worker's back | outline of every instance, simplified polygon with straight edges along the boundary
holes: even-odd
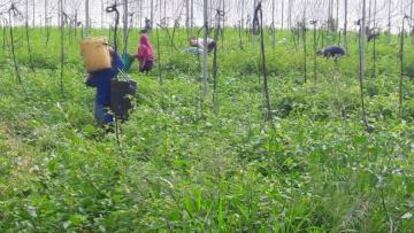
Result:
[[[342,47],[336,46],[329,46],[324,49],[321,55],[328,58],[333,57],[340,57],[345,55],[345,51]]]

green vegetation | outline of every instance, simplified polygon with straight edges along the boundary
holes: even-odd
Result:
[[[412,232],[414,228],[414,85],[413,81],[414,51],[412,43],[406,45],[407,76],[404,81],[404,106],[401,118],[398,111],[399,59],[399,38],[382,36],[377,44],[377,78],[370,77],[372,65],[372,44],[367,51],[366,102],[369,122],[374,128],[372,133],[366,132],[361,121],[358,74],[357,35],[350,34],[349,55],[337,62],[317,57],[317,80],[313,73],[313,37],[308,34],[308,76],[304,83],[302,44],[296,48],[289,32],[277,32],[276,49],[271,48],[271,35],[265,35],[273,123],[264,121],[262,105],[262,87],[259,70],[259,39],[243,33],[244,51],[239,48],[238,31],[226,30],[224,45],[219,42],[218,113],[214,113],[210,98],[201,102],[200,75],[198,58],[179,51],[187,46],[185,30],[176,32],[175,45],[179,50],[170,47],[166,31],[161,32],[161,45],[163,81],[160,86],[157,67],[148,77],[137,73],[136,63],[130,76],[140,84],[136,109],[128,122],[123,125],[119,145],[113,133],[106,133],[96,125],[93,117],[94,91],[83,84],[85,74],[78,46],[80,39],[65,33],[64,94],[60,89],[60,33],[52,29],[49,43],[45,45],[45,29],[32,29],[30,33],[35,71],[31,71],[23,29],[16,29],[16,51],[18,67],[22,77],[22,85],[17,84],[9,47],[10,38],[1,36],[0,70],[0,232]],[[132,30],[129,51],[135,52],[138,33]],[[95,30],[93,35],[109,35],[106,31]],[[150,37],[156,49],[156,32]],[[325,40],[334,43],[334,37]]]

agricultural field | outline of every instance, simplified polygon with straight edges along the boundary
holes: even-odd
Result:
[[[2,28],[0,61],[0,232],[414,232],[414,43],[410,36],[405,37],[403,71],[401,80],[400,39],[398,35],[381,35],[376,42],[375,61],[372,41],[367,44],[365,74],[362,87],[368,128],[362,120],[359,72],[358,33],[348,33],[348,55],[336,61],[315,56],[313,31],[309,31],[305,39],[297,39],[292,31],[277,31],[274,48],[270,32],[265,28],[264,41],[271,118],[266,117],[263,90],[263,75],[260,37],[228,28],[218,42],[216,79],[212,76],[213,54],[209,54],[209,72],[208,89],[206,94],[200,70],[200,58],[182,51],[189,46],[185,29],[177,30],[171,43],[171,30],[155,30],[149,34],[157,57],[155,69],[147,75],[139,74],[136,62],[128,75],[140,85],[135,99],[136,107],[128,121],[120,125],[119,136],[96,125],[93,112],[95,90],[84,86],[86,74],[79,49],[80,33],[66,29],[62,37],[58,28],[30,28],[30,52],[28,48],[24,28],[14,27],[12,44],[8,28]],[[335,33],[316,31],[318,49],[341,40]],[[138,31],[132,28],[127,51],[133,53],[137,50]],[[107,30],[93,29],[90,36],[113,37]],[[50,39],[46,42],[46,30],[50,30]],[[62,63],[61,38],[64,38]]]

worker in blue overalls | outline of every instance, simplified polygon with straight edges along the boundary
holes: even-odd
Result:
[[[122,60],[120,56],[110,46],[109,51],[111,56],[112,62],[112,67],[94,72],[89,73],[89,75],[86,81],[86,85],[90,87],[94,87],[97,89],[95,101],[95,118],[99,124],[107,125],[113,123],[114,119],[113,115],[109,113],[110,102],[111,96],[111,80],[118,75],[119,70],[123,69],[124,65]]]

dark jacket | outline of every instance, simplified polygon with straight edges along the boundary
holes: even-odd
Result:
[[[342,48],[338,46],[330,46],[326,48],[325,48],[322,53],[323,56],[328,58],[331,57],[337,57],[344,56],[345,54],[345,50]]]
[[[97,88],[97,92],[95,102],[100,105],[109,106],[110,102],[110,91],[111,79],[115,77],[118,73],[120,69],[123,69],[124,65],[121,58],[117,53],[111,54],[112,58],[112,68],[98,71],[89,74],[89,78],[87,79],[86,84],[88,86]]]

